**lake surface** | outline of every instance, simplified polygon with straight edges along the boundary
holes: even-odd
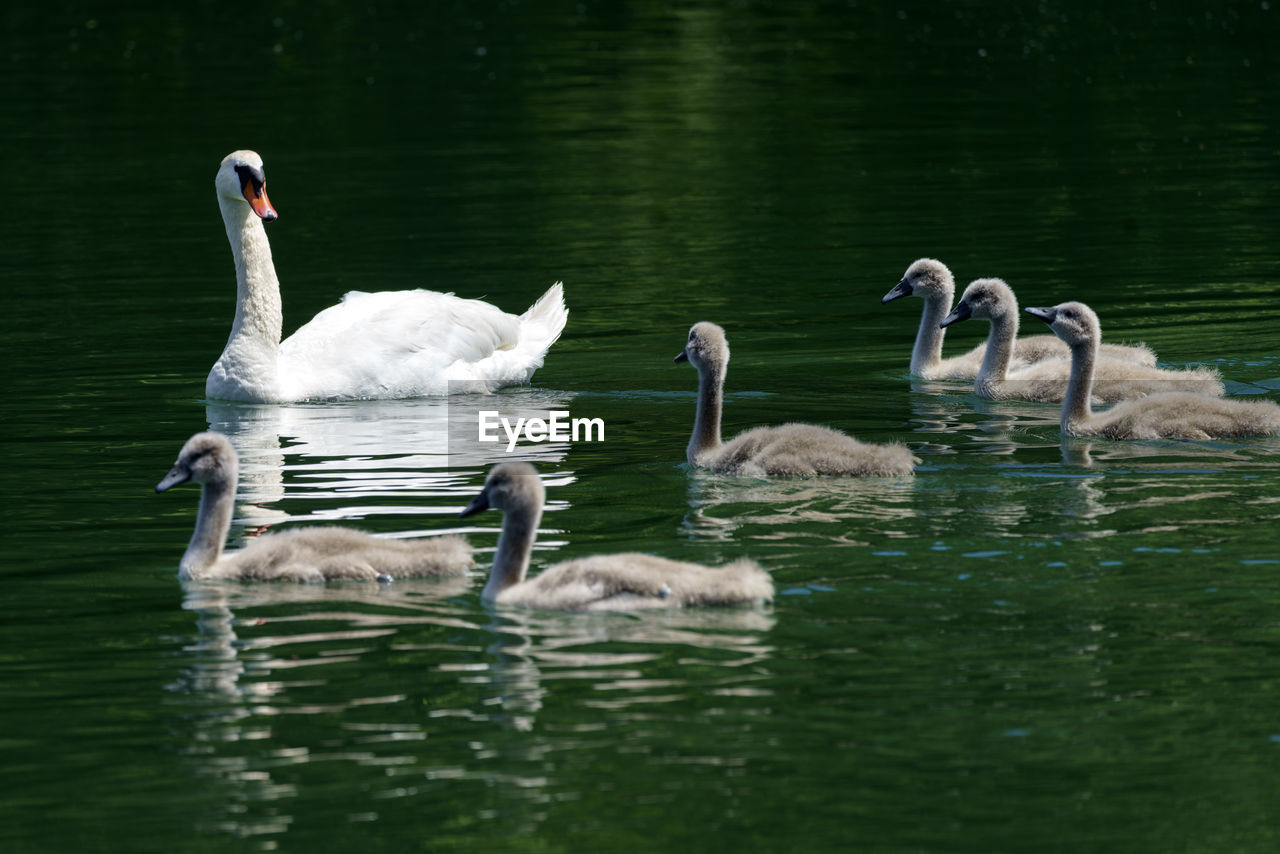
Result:
[[[1276,7],[1255,1],[1214,6],[1075,4],[478,3],[404,9],[323,2],[233,13],[212,4],[114,9],[77,2],[7,8],[2,32],[8,193],[0,263],[5,597],[0,612],[0,847],[7,851],[457,850],[1276,851],[1280,761],[1280,439],[1216,442],[1063,441],[1054,405],[981,401],[963,384],[918,382],[906,374],[921,303],[879,301],[917,256],[946,260],[959,281],[1004,276],[1028,306],[1081,298],[1099,311],[1108,339],[1148,342],[1166,366],[1212,365],[1233,394],[1279,399]],[[261,151],[280,220],[269,226],[290,332],[349,289],[437,288],[521,311],[554,281],[564,280],[571,320],[531,386],[493,396],[504,412],[561,408],[606,422],[605,442],[527,446],[550,491],[534,564],[628,549],[714,564],[750,555],[771,572],[779,594],[768,608],[608,615],[510,611],[481,604],[482,578],[372,585],[182,585],[175,571],[195,518],[195,489],[152,494],[188,435],[210,427],[230,433],[245,456],[234,543],[275,527],[339,521],[391,536],[467,532],[488,565],[500,517],[456,518],[502,453],[452,454],[441,425],[469,399],[242,407],[203,400],[204,379],[230,329],[235,279],[211,184],[221,157],[243,146]],[[915,479],[768,481],[691,472],[684,461],[697,377],[673,359],[695,320],[720,322],[731,340],[725,431],[789,420],[824,422],[871,441],[905,441],[922,461]],[[969,347],[986,333],[976,320],[949,330],[948,354]]]

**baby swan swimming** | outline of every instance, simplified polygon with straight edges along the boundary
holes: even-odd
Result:
[[[837,430],[817,425],[794,423],[748,430],[725,443],[721,442],[720,426],[724,383],[729,354],[725,331],[716,324],[701,321],[691,328],[686,348],[675,358],[675,362],[688,361],[697,369],[699,376],[697,411],[693,433],[686,450],[689,464],[721,473],[744,474],[762,476],[888,476],[913,475],[917,460],[904,445],[896,444],[873,444],[860,442]]]
[[[1280,434],[1280,405],[1270,401],[1229,400],[1188,392],[1167,392],[1122,402],[1096,416],[1090,409],[1090,393],[1095,373],[1100,326],[1096,314],[1081,302],[1067,302],[1053,307],[1035,307],[1024,309],[1027,313],[1046,322],[1071,349],[1072,370],[1067,394],[1062,404],[1061,431],[1073,436],[1099,436],[1114,439],[1180,438],[1204,440],[1217,437],[1228,438]]]
[[[945,328],[940,323],[951,307],[955,290],[953,274],[941,261],[922,257],[911,264],[900,281],[881,300],[883,304],[908,296],[921,297],[925,303],[911,359],[910,373],[925,379],[976,379],[988,345],[980,344],[961,356],[943,359],[941,355]],[[1067,347],[1052,335],[1037,335],[1015,340],[1011,364],[1021,366],[1055,356],[1068,357]],[[1104,344],[1102,349],[1105,355],[1154,366],[1156,360],[1153,352],[1144,345],[1133,346]]]
[[[462,511],[463,518],[492,507],[505,513],[491,574],[481,596],[499,604],[554,610],[621,610],[758,603],[773,598],[771,577],[753,561],[744,558],[716,569],[635,552],[594,556],[567,561],[551,566],[532,579],[525,578],[545,499],[545,489],[533,466],[522,461],[494,465],[480,494]]]
[[[238,478],[238,457],[229,440],[221,434],[203,431],[188,439],[172,469],[154,489],[160,493],[189,481],[202,485],[202,493],[195,531],[180,563],[179,578],[186,580],[223,580],[320,582],[328,580],[389,581],[393,579],[463,574],[473,564],[471,547],[465,538],[454,535],[407,540],[382,539],[347,527],[304,528],[264,535],[237,552],[222,553],[231,521]]]
[[[970,318],[985,318],[991,322],[984,358],[975,381],[975,394],[990,399],[1018,399],[1054,403],[1062,401],[1066,393],[1071,367],[1070,358],[1050,358],[1011,369],[1012,354],[1019,327],[1017,299],[1003,279],[983,278],[971,282],[954,309],[939,325],[944,328]],[[1112,402],[1167,391],[1189,391],[1214,395],[1223,394],[1223,385],[1216,371],[1206,368],[1168,370],[1100,355],[1096,363],[1092,397],[1099,402]]]

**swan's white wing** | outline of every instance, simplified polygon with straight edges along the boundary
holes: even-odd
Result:
[[[281,377],[290,399],[318,399],[340,397],[405,397],[448,393],[450,381],[481,381],[489,388],[526,381],[540,364],[545,348],[533,357],[513,358],[520,344],[522,318],[505,312],[485,302],[426,290],[369,293],[353,291],[345,295],[340,303],[323,311],[280,345]]]

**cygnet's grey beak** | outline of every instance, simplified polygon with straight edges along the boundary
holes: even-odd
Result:
[[[189,470],[181,466],[174,466],[170,471],[155,487],[155,492],[160,493],[187,482],[190,478],[191,474]]]
[[[688,362],[688,355],[687,350],[682,350],[682,352],[675,357],[674,360],[675,363]]]
[[[959,322],[969,319],[972,315],[972,310],[970,305],[966,302],[962,300],[951,312],[950,314],[939,323],[939,328],[944,329],[953,324]]]
[[[891,290],[882,297],[881,304],[886,304],[897,299],[908,296],[912,294],[912,287],[905,277],[897,283]]]
[[[464,518],[480,512],[489,509],[489,499],[487,487],[469,503],[460,513],[460,518]]]
[[[1052,307],[1025,307],[1024,312],[1047,323],[1053,323],[1056,318],[1057,310]]]

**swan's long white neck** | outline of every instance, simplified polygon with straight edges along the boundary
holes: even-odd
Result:
[[[945,330],[939,328],[939,324],[950,310],[952,292],[945,293],[931,293],[925,296],[920,325],[912,352],[910,372],[916,375],[923,375],[929,369],[940,364]]]
[[[219,202],[235,265],[237,281],[237,302],[232,328],[224,351],[209,375],[207,391],[211,396],[226,399],[280,400],[277,364],[282,331],[282,303],[270,247],[262,222],[247,204],[219,195]],[[237,389],[254,389],[254,394],[236,393]]]
[[[990,317],[990,327],[984,357],[975,381],[975,391],[981,395],[995,398],[998,387],[1006,380],[1009,366],[1012,360],[1019,323],[1016,311],[998,313]]]
[[[701,455],[714,450],[721,446],[721,416],[725,370],[723,366],[710,364],[699,367],[699,381],[696,418],[691,438],[687,446],[687,459],[691,465],[697,465],[697,460]]]
[[[528,570],[531,554],[542,512],[541,502],[508,508],[504,512],[503,523],[490,576],[482,592],[482,598],[494,599],[504,590],[523,581]]]
[[[221,481],[208,482],[202,485],[201,498],[195,530],[180,563],[179,577],[186,580],[197,579],[220,559],[231,522],[236,491],[237,474],[236,467],[232,465],[229,478]]]
[[[1092,418],[1091,399],[1098,345],[1097,338],[1091,338],[1083,342],[1069,345],[1071,354],[1071,370],[1067,390],[1064,398],[1060,424],[1061,431],[1070,435],[1076,435],[1073,426]]]

